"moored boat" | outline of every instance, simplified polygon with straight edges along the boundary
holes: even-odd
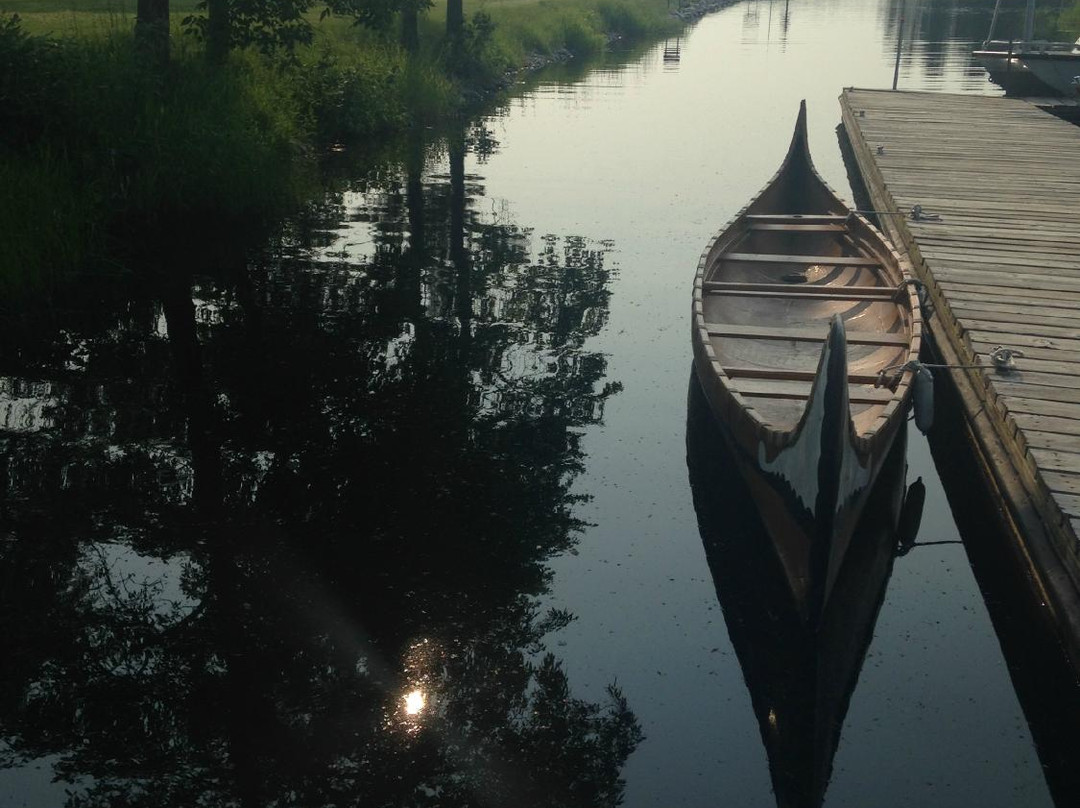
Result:
[[[993,39],[1001,0],[996,1],[987,38],[971,55],[986,68],[992,81],[1003,87],[1008,95],[1040,95],[1050,92],[1074,98],[1080,91],[1080,38],[1075,44],[1061,41],[1034,40],[1036,13],[1036,0],[1027,0],[1021,38],[1007,40]]]
[[[995,42],[984,43],[983,48],[973,51],[973,58],[987,70],[990,80],[1002,87],[1008,96],[1030,96],[1059,95],[1074,99],[1080,92],[1080,43],[1034,41],[1036,42]]]
[[[816,621],[829,597],[863,505],[909,408],[922,329],[918,295],[895,250],[864,217],[848,209],[817,173],[809,153],[804,102],[786,158],[772,180],[710,242],[700,260],[693,288],[692,333],[696,374],[714,415],[721,423],[772,538],[800,612],[807,621]]]

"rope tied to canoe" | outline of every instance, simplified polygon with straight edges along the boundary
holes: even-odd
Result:
[[[934,309],[932,301],[929,295],[929,291],[925,283],[919,279],[915,278],[906,278],[900,283],[900,288],[911,286],[915,288],[924,321],[929,321],[934,313]]]
[[[884,386],[894,390],[904,372],[912,371],[912,416],[918,428],[925,434],[932,428],[934,420],[934,378],[931,369],[987,369],[986,364],[951,364],[923,363],[917,360],[911,360],[904,363],[884,368],[878,375],[874,385],[876,389]],[[1009,373],[1016,370],[1015,358],[1024,356],[1022,351],[1004,346],[997,346],[987,354],[993,366],[998,373]]]
[[[917,374],[923,369],[987,369],[987,364],[962,364],[924,363],[918,360],[911,360],[904,363],[888,366],[879,371],[874,387],[894,387],[904,372],[909,371]],[[1013,372],[1017,370],[1015,359],[1024,357],[1024,352],[1019,349],[998,345],[986,354],[994,369],[999,373],[1004,374]]]
[[[906,211],[896,210],[883,210],[861,209],[851,210],[849,213],[863,215],[877,215],[900,216],[909,218],[913,221],[926,222],[941,222],[943,217],[939,214],[926,211],[921,204],[916,204]]]

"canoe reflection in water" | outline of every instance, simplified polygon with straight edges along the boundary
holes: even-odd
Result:
[[[703,544],[731,642],[740,663],[765,746],[776,800],[781,808],[822,805],[844,719],[871,639],[898,545],[911,539],[900,536],[902,525],[917,525],[919,514],[905,512],[906,432],[902,425],[857,526],[831,596],[816,627],[802,618],[776,553],[775,537],[768,534],[736,462],[704,397],[695,374],[691,372],[687,424],[687,460],[694,503]],[[922,508],[921,481],[914,482],[909,510]]]

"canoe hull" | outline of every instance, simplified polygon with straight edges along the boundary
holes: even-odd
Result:
[[[696,376],[764,519],[804,619],[815,622],[826,605],[866,499],[909,408],[913,377],[906,364],[918,358],[922,324],[917,296],[898,254],[869,222],[852,213],[817,174],[809,157],[803,106],[787,157],[772,181],[710,242],[700,261],[694,287],[692,335]]]

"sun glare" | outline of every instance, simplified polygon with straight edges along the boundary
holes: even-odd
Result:
[[[417,715],[422,711],[425,705],[426,701],[424,693],[420,690],[413,690],[404,696],[405,712],[409,715]]]

